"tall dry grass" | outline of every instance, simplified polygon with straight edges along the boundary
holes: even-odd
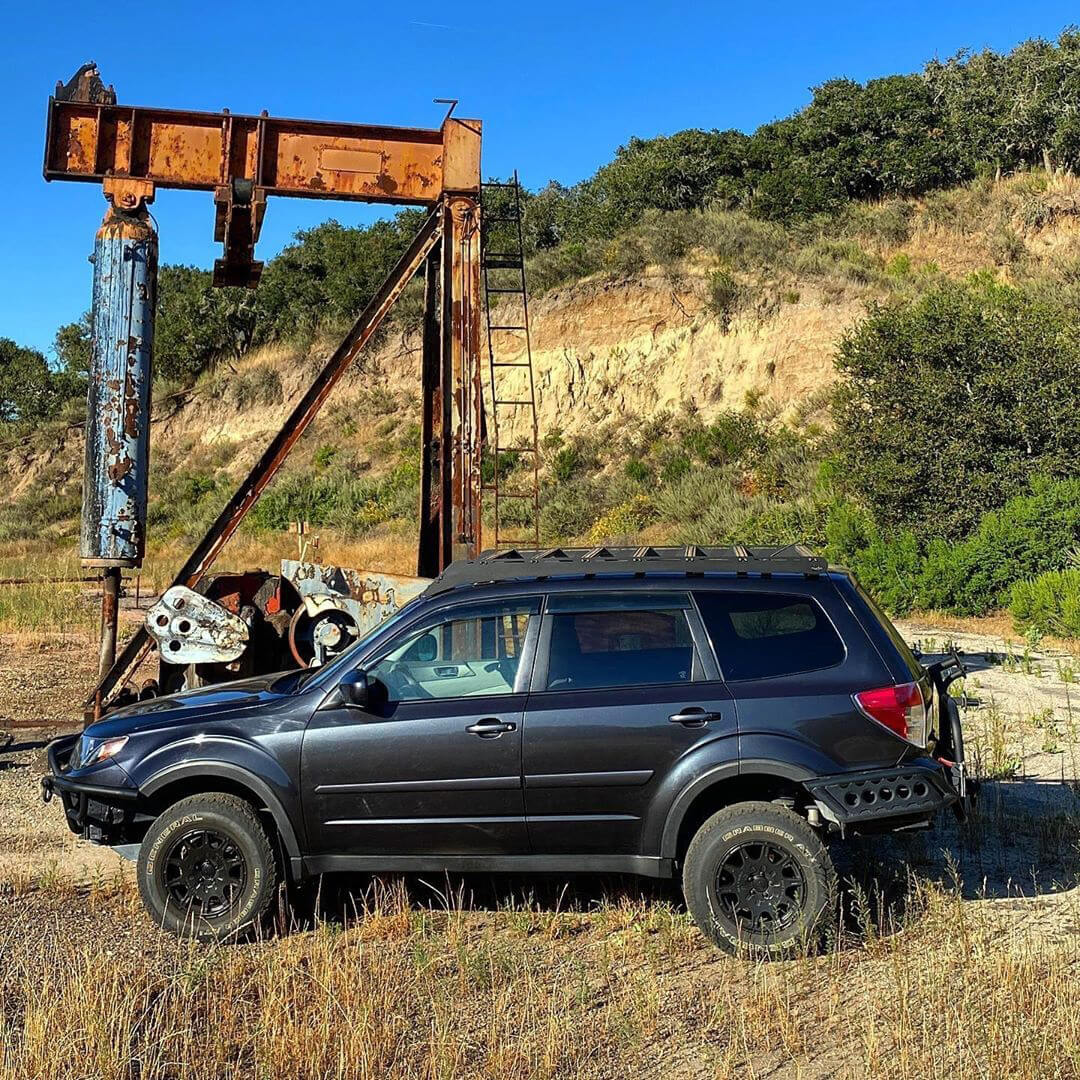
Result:
[[[0,633],[92,636],[97,633],[100,621],[100,594],[95,579],[96,571],[82,569],[75,544],[58,545],[50,540],[8,542],[0,553],[0,579],[17,579],[26,583],[0,585]],[[415,538],[406,528],[390,525],[358,538],[345,536],[333,530],[318,530],[319,545],[306,548],[306,559],[361,569],[410,575],[415,573]],[[299,557],[297,538],[289,534],[258,534],[241,532],[228,543],[214,568],[214,572],[260,568],[278,573],[281,559]],[[124,593],[134,597],[137,576],[141,596],[148,597],[167,588],[190,552],[191,543],[176,539],[150,542],[143,567],[138,571],[124,571]]]
[[[1080,1067],[1080,950],[1074,933],[1039,938],[1011,927],[1000,910],[924,887],[918,919],[888,935],[870,928],[826,956],[758,964],[722,958],[703,943],[685,915],[667,902],[612,898],[587,911],[524,903],[475,912],[452,901],[442,911],[418,908],[399,887],[377,894],[356,916],[250,946],[180,946],[163,937],[148,947],[109,941],[104,918],[93,933],[68,933],[59,919],[45,948],[23,948],[7,933],[0,1031],[0,1071],[10,1079],[96,1077],[106,1080],[206,1079],[235,1076],[317,1078],[704,1076],[765,1075],[861,1077],[1076,1076]],[[102,900],[101,913],[112,919],[134,915],[132,896]]]

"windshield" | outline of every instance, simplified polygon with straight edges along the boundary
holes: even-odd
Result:
[[[355,658],[364,648],[378,637],[414,614],[420,597],[416,597],[408,602],[386,619],[361,636],[350,646],[330,662],[322,667],[305,669],[291,674],[296,677],[296,684],[289,688],[296,692],[315,681],[332,680],[350,667]]]

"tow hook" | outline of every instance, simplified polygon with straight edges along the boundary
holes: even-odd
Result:
[[[42,802],[46,804],[50,803],[53,797],[54,790],[51,776],[45,776],[40,779],[41,794]]]

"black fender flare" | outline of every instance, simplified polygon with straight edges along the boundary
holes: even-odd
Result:
[[[778,778],[801,784],[815,777],[814,771],[783,761],[770,759],[756,758],[723,763],[706,770],[683,788],[675,798],[668,812],[662,833],[660,857],[672,859],[677,857],[679,832],[687,812],[697,797],[716,784],[730,779],[757,776]]]
[[[232,763],[224,761],[179,762],[164,768],[139,785],[140,796],[149,797],[175,782],[196,777],[200,779],[218,777],[239,785],[251,791],[269,810],[290,860],[299,860],[302,854],[296,831],[281,801],[269,786],[252,772]]]

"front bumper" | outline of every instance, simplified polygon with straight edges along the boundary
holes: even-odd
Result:
[[[107,842],[133,820],[138,792],[121,768],[114,764],[92,771],[92,781],[69,768],[71,756],[79,740],[79,735],[70,735],[53,741],[47,748],[48,773],[40,781],[43,802],[49,803],[55,795],[60,798],[68,825],[72,832],[97,842]],[[114,783],[102,783],[96,781],[110,781]]]
[[[827,813],[842,826],[856,828],[877,828],[894,829],[930,820],[939,810],[959,802],[960,798],[942,766],[927,758],[894,768],[868,770],[823,777],[807,784],[809,791]]]

